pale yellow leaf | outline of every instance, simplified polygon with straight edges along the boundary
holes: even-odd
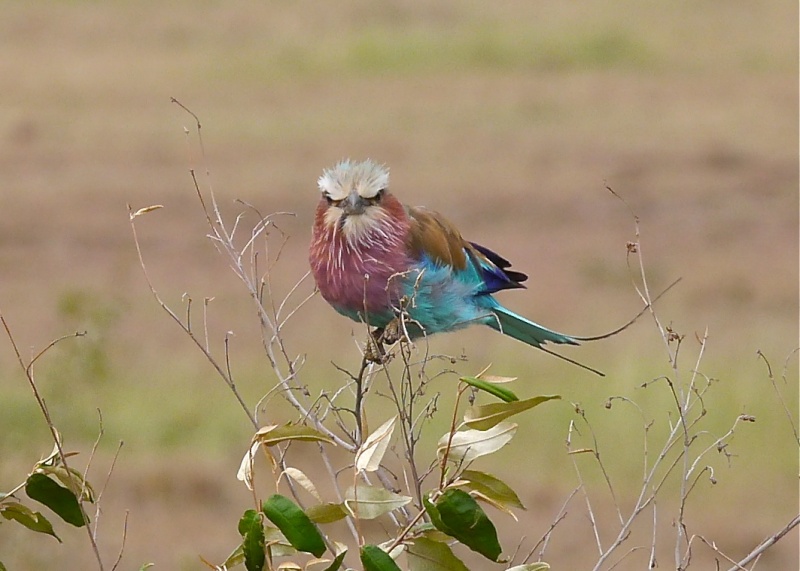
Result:
[[[390,550],[389,549],[394,542],[393,538],[377,545],[379,548],[388,553],[391,558],[395,561],[406,549],[406,545],[402,543],[399,544]]]
[[[297,483],[313,496],[319,503],[322,503],[322,499],[312,481],[299,469],[292,467],[288,467],[283,471],[286,475]]]
[[[311,558],[306,562],[305,566],[305,570],[309,570],[322,565],[329,565],[333,560],[330,558]]]
[[[260,437],[267,434],[278,427],[280,425],[274,424],[269,424],[271,425],[266,425],[259,428],[255,434],[256,437]]]
[[[495,384],[503,384],[512,382],[517,380],[519,377],[509,377],[493,375],[482,375],[477,377],[484,381]]]
[[[321,503],[321,504],[310,506],[304,510],[306,514],[314,523],[322,524],[329,523],[340,520],[347,517],[348,513],[345,509],[343,504],[327,503]]]
[[[395,494],[381,487],[359,485],[356,490],[351,486],[345,493],[344,505],[350,514],[361,519],[373,519],[378,517],[393,510],[404,506],[412,501],[412,497]]]
[[[241,461],[240,466],[237,472],[237,479],[245,483],[248,489],[252,491],[253,487],[254,464],[255,456],[260,446],[260,442],[254,442],[245,454]]]
[[[450,434],[446,433],[438,442],[437,453],[440,458],[444,456],[450,442],[448,457],[450,461],[468,463],[481,456],[493,453],[507,444],[513,437],[518,427],[515,423],[502,422],[488,430],[466,430],[455,433],[450,441]]]
[[[336,444],[331,438],[308,426],[297,424],[288,423],[281,426],[272,425],[259,429],[255,436],[256,439],[268,446],[273,446],[282,442],[289,441],[300,441],[323,442],[331,444]]]
[[[150,212],[163,208],[165,206],[158,204],[154,205],[148,206],[139,209],[130,216],[131,219]]]
[[[355,460],[356,467],[358,471],[363,471],[372,472],[377,470],[389,445],[397,419],[396,415],[382,425],[367,437],[357,452]]]
[[[410,541],[407,550],[408,571],[469,571],[465,564],[455,556],[451,549],[446,542],[438,542],[425,537],[418,537]]]
[[[512,567],[507,569],[506,571],[546,571],[550,569],[550,565],[544,562],[533,562],[535,563],[530,563]]]

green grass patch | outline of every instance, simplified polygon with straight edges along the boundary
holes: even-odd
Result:
[[[403,75],[481,71],[573,71],[651,68],[659,63],[660,58],[651,46],[633,31],[624,29],[576,30],[549,34],[544,37],[531,30],[510,31],[490,25],[477,25],[450,30],[416,29],[407,30],[394,27],[373,27],[345,37],[312,43],[285,44],[264,50],[264,46],[250,46],[259,51],[259,55],[243,50],[225,54],[226,64],[221,67],[216,60],[209,62],[211,68],[204,71],[213,76],[239,79],[243,77],[287,79],[326,77],[344,74],[348,76]]]

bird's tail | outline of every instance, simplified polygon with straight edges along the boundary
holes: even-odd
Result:
[[[499,305],[491,309],[495,318],[487,323],[492,328],[565,361],[573,364],[601,376],[605,376],[603,372],[543,347],[544,343],[549,342],[560,344],[578,345],[578,339],[550,330],[527,319]]]
[[[527,344],[541,349],[543,344],[547,342],[562,344],[578,345],[578,341],[572,337],[548,329],[517,314],[501,306],[497,306],[491,309],[496,319],[489,320],[488,325],[504,334],[512,337]]]

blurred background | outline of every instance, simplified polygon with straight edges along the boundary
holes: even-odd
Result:
[[[200,354],[152,299],[136,255],[126,207],[166,206],[136,223],[146,263],[159,294],[181,312],[182,295],[210,299],[208,324],[211,347],[220,353],[225,332],[232,331],[232,360],[241,390],[251,404],[274,382],[263,355],[250,299],[210,241],[188,169],[197,169],[203,189],[212,184],[224,214],[233,218],[247,201],[263,212],[289,211],[280,228],[290,237],[272,277],[278,294],[285,293],[307,271],[306,252],[320,171],[343,158],[372,158],[391,167],[391,188],[404,202],[436,208],[460,226],[465,237],[498,251],[531,276],[527,289],[502,296],[503,303],[551,328],[578,335],[600,334],[625,322],[642,307],[626,264],[626,242],[636,238],[631,208],[639,218],[644,263],[653,291],[684,278],[657,307],[660,318],[686,337],[680,354],[686,375],[697,365],[697,335],[710,337],[699,370],[715,380],[707,427],[722,435],[740,413],[755,415],[757,423],[737,428],[730,460],[720,457],[715,487],[703,480],[688,516],[693,532],[712,538],[731,556],[740,557],[797,513],[797,448],[789,422],[770,384],[760,349],[772,365],[788,403],[797,408],[798,282],[798,159],[797,6],[782,2],[705,1],[689,3],[510,1],[495,4],[401,0],[386,2],[3,2],[0,28],[0,307],[24,356],[33,355],[55,337],[85,329],[87,337],[61,343],[37,366],[37,382],[68,445],[85,463],[101,423],[104,432],[89,479],[102,484],[120,440],[125,443],[103,498],[100,546],[108,562],[117,557],[126,510],[129,517],[122,568],[196,569],[199,555],[220,562],[237,543],[236,521],[250,499],[234,475],[252,432],[237,403]],[[622,492],[636,489],[641,448],[635,418],[615,416],[601,406],[611,394],[628,395],[664,423],[670,402],[663,390],[639,385],[672,371],[653,320],[645,318],[622,335],[568,352],[609,375],[602,380],[482,327],[432,338],[433,352],[469,357],[454,368],[472,374],[493,363],[492,373],[522,377],[516,389],[525,394],[561,393],[565,400],[521,421],[521,438],[508,449],[506,479],[515,484],[529,510],[521,515],[530,538],[542,536],[578,480],[563,445],[574,401],[594,419]],[[0,491],[13,488],[53,445],[9,344],[0,341]],[[343,382],[331,362],[356,368],[362,331],[315,297],[298,312],[286,333],[289,350],[306,355],[306,384]],[[84,533],[59,527],[64,545],[9,524],[0,526],[0,560],[10,569],[91,568],[92,557]],[[594,558],[591,530],[577,503],[545,557],[557,568],[581,568]],[[763,569],[797,569],[797,531],[764,557]],[[202,157],[191,116],[169,100],[175,96],[201,118],[205,151]],[[450,397],[452,376],[435,387]],[[607,184],[626,200],[628,207],[605,190]]]

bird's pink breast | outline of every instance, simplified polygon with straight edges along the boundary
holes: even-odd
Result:
[[[336,308],[353,314],[367,312],[374,315],[389,313],[397,304],[400,281],[398,275],[408,270],[411,264],[405,245],[409,225],[404,211],[400,210],[400,216],[389,217],[372,231],[367,233],[358,240],[349,240],[337,225],[326,226],[324,219],[325,204],[321,203],[317,211],[309,257],[312,272],[322,297]]]

